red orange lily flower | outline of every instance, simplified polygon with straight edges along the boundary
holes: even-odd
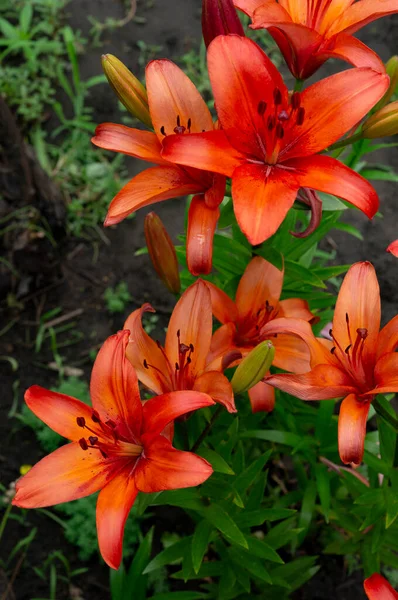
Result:
[[[290,95],[278,71],[261,49],[251,40],[234,35],[216,37],[208,48],[208,69],[222,130],[183,136],[165,137],[162,155],[169,160],[201,169],[208,169],[232,177],[232,195],[235,213],[239,226],[252,244],[259,244],[275,233],[296,198],[299,188],[310,188],[335,195],[350,202],[372,218],[377,210],[378,198],[374,189],[366,180],[334,158],[316,154],[335,142],[358,123],[384,94],[388,86],[389,77],[368,68],[356,69],[329,77],[309,87],[301,93]]]
[[[280,301],[283,282],[283,272],[258,255],[248,265],[239,283],[234,302],[221,290],[213,284],[206,282],[211,292],[213,314],[224,325],[214,333],[211,348],[211,360],[240,354],[243,358],[263,340],[268,339],[263,334],[263,329],[266,324],[278,317],[302,319],[311,323],[317,320],[309,309],[306,301],[295,298]],[[295,337],[283,334],[271,339],[275,351],[274,366],[297,373],[304,373],[310,368],[309,353],[305,343]],[[261,381],[249,390],[249,396],[253,412],[274,410],[275,394],[272,387]]]
[[[195,486],[205,481],[213,473],[209,463],[192,453],[176,450],[162,433],[166,426],[176,418],[190,411],[214,404],[208,395],[192,391],[168,393],[141,403],[136,373],[124,356],[130,332],[122,331],[108,339],[102,347],[94,364],[91,381],[92,408],[71,397],[36,386],[29,388],[25,395],[26,403],[35,414],[55,431],[71,441],[40,461],[17,484],[13,504],[26,508],[44,507],[84,497],[100,490],[97,503],[97,526],[99,546],[103,558],[110,567],[117,569],[121,563],[123,534],[126,519],[139,491],[150,493],[164,490]]]
[[[380,323],[381,315],[379,286],[374,268],[369,262],[361,262],[352,266],[345,277],[338,296],[332,327],[330,333],[332,340],[316,339],[308,324],[302,320],[286,319],[278,319],[265,326],[263,331],[264,335],[275,333],[289,333],[297,336],[307,343],[311,356],[311,370],[303,374],[277,374],[266,378],[267,383],[304,400],[318,400],[344,397],[340,410],[338,428],[338,443],[341,460],[345,463],[360,464],[363,456],[367,417],[372,400],[377,393],[398,392],[398,355],[395,351],[398,345],[398,316],[394,317],[380,332]]]
[[[398,0],[318,0],[256,0],[234,0],[234,5],[252,18],[252,29],[267,29],[278,45],[292,74],[298,79],[303,80],[308,78],[329,58],[341,59],[357,67],[370,67],[376,70],[384,71],[384,66],[376,53],[352,35],[365,25],[381,17],[398,12]]]
[[[366,593],[369,600],[398,600],[398,594],[392,587],[385,578],[380,575],[376,573],[370,577],[365,580],[364,584],[364,588]]]
[[[145,331],[142,325],[142,316],[146,311],[155,312],[148,302],[130,315],[125,324],[125,328],[131,330],[130,341],[125,354],[135,369],[140,381],[157,395],[176,390],[194,390],[209,394],[215,401],[224,405],[229,412],[236,412],[231,384],[221,371],[221,364],[209,356],[212,334],[212,310],[210,292],[204,281],[198,280],[186,290],[177,303],[170,318],[164,348],[159,342],[152,339]]]
[[[212,254],[213,238],[219,215],[219,206],[224,197],[225,187],[225,177],[206,170],[200,170],[178,166],[161,156],[162,141],[166,135],[175,135],[179,137],[189,133],[195,133],[213,130],[213,121],[208,108],[195,86],[179,67],[169,60],[156,60],[149,63],[146,69],[146,81],[150,114],[155,132],[144,131],[112,123],[104,123],[98,126],[92,140],[95,145],[105,149],[123,153],[158,165],[149,168],[135,176],[115,197],[111,202],[104,225],[112,225],[121,221],[135,210],[148,205],[175,197],[195,194],[189,210],[187,240],[187,260],[189,269],[194,275],[210,272],[212,265]]]

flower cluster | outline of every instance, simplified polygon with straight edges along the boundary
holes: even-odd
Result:
[[[370,182],[328,152],[356,140],[397,132],[398,102],[390,102],[390,77],[378,55],[352,35],[369,21],[398,11],[397,0],[278,0],[235,0],[235,6],[251,17],[253,29],[266,28],[277,43],[296,82],[294,90],[289,90],[277,68],[259,46],[246,37],[231,0],[203,0],[203,31],[207,49],[208,68],[217,114],[213,116],[191,80],[171,60],[154,60],[146,67],[146,89],[115,56],[103,56],[103,68],[114,90],[127,109],[146,126],[146,130],[110,123],[99,124],[92,143],[155,164],[134,177],[112,200],[104,225],[115,225],[137,209],[166,199],[193,194],[188,213],[186,249],[187,265],[191,276],[209,275],[213,262],[213,240],[225,195],[230,193],[240,236],[251,250],[235,286],[236,292],[205,277],[190,283],[177,301],[169,321],[164,342],[150,338],[142,324],[143,314],[155,311],[148,302],[130,314],[122,331],[106,340],[94,364],[91,381],[92,408],[72,398],[33,385],[24,396],[31,411],[70,442],[43,459],[18,482],[14,504],[28,508],[48,506],[100,492],[97,505],[98,543],[106,563],[117,569],[121,561],[124,523],[139,491],[147,493],[199,485],[212,475],[212,465],[195,453],[173,448],[174,421],[216,403],[231,414],[237,412],[236,396],[247,389],[253,413],[274,410],[276,388],[305,401],[343,398],[338,421],[338,446],[342,462],[356,467],[362,462],[368,412],[379,394],[398,391],[398,315],[381,329],[380,291],[374,268],[369,262],[359,262],[350,267],[340,290],[327,338],[316,337],[313,328],[321,317],[306,299],[284,293],[285,256],[278,265],[259,250],[278,230],[296,201],[310,214],[305,231],[292,236],[303,237],[314,233],[322,220],[322,202],[318,192],[332,194],[361,210],[370,219],[377,213],[380,201]],[[175,249],[160,219],[152,212],[145,221],[146,244],[156,271],[171,292],[180,295],[181,282]],[[330,57],[344,59],[353,67],[303,88],[304,81]],[[376,574],[364,583],[369,599],[397,597]],[[138,381],[150,392],[151,399],[141,401]],[[224,372],[238,366],[232,379]],[[397,255],[396,241],[388,249]],[[214,320],[221,324],[214,332]]]

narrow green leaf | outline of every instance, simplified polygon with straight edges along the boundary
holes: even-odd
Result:
[[[263,540],[259,539],[251,535],[246,537],[249,548],[249,553],[256,556],[269,561],[274,562],[281,564],[284,564],[284,562],[275,550]]]
[[[125,570],[122,562],[118,570],[110,569],[110,584],[111,596],[112,600],[123,600],[123,587],[125,579]]]
[[[200,600],[207,597],[207,595],[201,592],[191,591],[185,592],[172,592],[162,593],[152,596],[147,600]]]
[[[243,528],[257,526],[261,526],[266,521],[273,521],[285,519],[294,515],[297,511],[293,509],[277,508],[266,508],[248,512],[244,512],[237,516],[235,520],[238,525]]]
[[[311,438],[304,437],[290,432],[281,431],[277,430],[248,430],[250,431],[245,431],[240,434],[240,438],[251,438],[263,440],[281,444],[294,447],[302,443],[303,439],[307,441],[307,438],[311,442]]]
[[[233,484],[236,490],[241,494],[247,491],[261,473],[265,465],[268,461],[272,453],[272,448],[263,455],[256,460],[245,470],[237,476]]]
[[[202,520],[197,526],[193,535],[192,540],[191,553],[192,551],[192,562],[193,568],[196,574],[198,573],[200,568],[209,543],[210,537],[213,530],[213,525],[206,520]]]
[[[285,277],[304,283],[315,286],[315,287],[326,288],[326,286],[323,282],[312,270],[307,268],[296,262],[289,260],[285,260]]]
[[[254,557],[248,552],[243,551],[235,547],[231,547],[228,549],[228,553],[232,559],[233,563],[237,564],[247,570],[254,578],[259,579],[269,584],[272,584],[272,580],[270,575],[268,571],[261,562]]]
[[[232,543],[237,544],[245,548],[249,547],[248,546],[246,539],[236,524],[225,510],[219,505],[213,503],[203,511],[205,518],[211,523]]]
[[[324,464],[317,464],[315,470],[317,491],[318,493],[322,509],[326,522],[329,523],[329,514],[331,502],[330,476]]]
[[[355,499],[354,504],[359,505],[367,505],[372,506],[379,503],[384,500],[383,495],[383,489],[375,489],[366,492],[361,495]]]
[[[151,553],[154,529],[154,527],[152,527],[144,538],[140,544],[138,549],[135,554],[127,575],[124,590],[124,598],[130,598],[134,597],[134,600],[145,600],[146,596],[148,578],[143,573],[144,568],[149,562]]]
[[[225,460],[218,453],[211,449],[207,448],[204,448],[199,450],[198,454],[207,460],[212,466],[215,472],[222,473],[230,475],[234,475],[235,473]]]
[[[315,481],[309,481],[305,490],[303,498],[302,505],[299,518],[298,526],[304,530],[299,534],[298,538],[300,545],[304,540],[305,538],[311,523],[315,507],[315,503],[317,491],[317,489]]]
[[[156,570],[166,565],[173,563],[178,560],[182,558],[187,551],[189,552],[192,536],[189,536],[180,540],[171,546],[167,547],[156,556],[146,567],[143,572],[143,574],[146,574]]]
[[[20,28],[22,32],[27,33],[28,33],[31,24],[33,13],[33,9],[31,4],[27,2],[21,11],[19,19]]]
[[[387,530],[395,521],[398,515],[398,498],[392,488],[388,487],[384,489],[386,497],[386,515],[385,526]]]

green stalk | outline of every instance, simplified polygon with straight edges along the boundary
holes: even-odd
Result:
[[[326,150],[331,151],[332,151],[337,149],[346,147],[348,145],[353,144],[353,143],[362,139],[362,133],[360,132],[356,134],[332,145]]]
[[[196,452],[199,447],[212,428],[214,424],[215,421],[217,420],[223,409],[223,405],[219,404],[213,415],[208,423],[197,440],[194,444],[191,449],[191,452]]]

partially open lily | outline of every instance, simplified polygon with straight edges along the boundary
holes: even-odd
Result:
[[[232,196],[236,218],[241,229],[253,245],[260,244],[276,232],[296,198],[299,188],[308,188],[332,194],[348,201],[372,219],[378,208],[378,197],[371,184],[358,174],[334,158],[318,154],[355,127],[383,95],[388,87],[389,77],[369,68],[353,69],[322,80],[299,93],[290,94],[278,71],[261,49],[251,40],[235,35],[215,37],[208,50],[208,67],[220,124],[221,130],[181,136],[169,136],[164,139],[162,156],[172,161],[200,169],[207,169],[232,177]]]
[[[297,298],[280,300],[284,276],[283,272],[261,257],[257,256],[251,260],[240,280],[234,301],[215,285],[205,282],[211,292],[213,314],[224,325],[215,332],[212,340],[210,360],[214,361],[219,360],[219,365],[227,356],[245,357],[262,341],[270,339],[275,349],[274,366],[297,373],[305,373],[309,368],[309,352],[304,342],[292,336],[282,334],[271,338],[263,334],[264,327],[274,319],[282,317],[300,319],[310,322],[315,322],[316,318],[309,309],[306,301]],[[260,382],[249,390],[249,396],[253,412],[270,411],[274,408],[275,399],[274,390],[264,382]],[[235,364],[241,359],[237,358]]]
[[[398,346],[398,316],[395,317],[380,330],[381,309],[379,286],[374,268],[369,262],[361,262],[352,266],[345,277],[338,296],[332,327],[330,331],[331,340],[317,339],[308,324],[304,320],[286,319],[277,319],[265,326],[264,334],[289,333],[297,336],[307,344],[311,355],[311,370],[303,374],[276,374],[266,378],[267,383],[304,400],[318,400],[344,397],[340,410],[338,430],[338,443],[341,460],[345,463],[360,464],[363,456],[367,417],[372,400],[378,393],[398,392],[398,355],[395,351]]]
[[[36,386],[29,388],[25,396],[26,403],[35,415],[70,442],[44,458],[17,482],[13,504],[26,508],[44,507],[84,497],[101,490],[97,502],[97,526],[99,546],[104,559],[110,567],[117,569],[121,563],[123,534],[126,519],[139,491],[148,493],[194,486],[204,482],[212,473],[211,464],[192,453],[176,450],[162,433],[168,424],[185,413],[214,404],[208,395],[193,391],[168,393],[141,403],[136,373],[124,356],[130,331],[122,331],[107,340],[100,350],[93,368],[90,388],[92,407],[71,397]]]
[[[358,67],[370,67],[376,70],[384,71],[384,66],[376,53],[352,35],[367,24],[381,17],[398,12],[398,0],[318,0],[256,0],[234,0],[234,5],[252,18],[252,29],[267,29],[278,45],[292,74],[298,79],[308,79],[328,58],[338,58]]]
[[[185,291],[176,305],[170,318],[164,348],[161,343],[152,339],[145,331],[142,325],[142,316],[146,311],[155,312],[148,302],[130,315],[125,324],[125,328],[131,330],[130,339],[126,352],[127,357],[135,369],[140,381],[157,395],[176,390],[193,390],[207,393],[217,402],[223,404],[229,412],[236,412],[231,384],[221,371],[221,361],[213,360],[209,353],[212,336],[212,312],[210,292],[204,281],[198,280]]]
[[[175,197],[195,194],[189,211],[187,243],[187,260],[190,271],[195,275],[210,272],[212,265],[213,238],[219,215],[219,206],[224,197],[225,185],[225,177],[206,170],[186,168],[177,165],[161,156],[161,145],[164,138],[171,135],[182,137],[186,134],[212,131],[214,127],[210,112],[195,86],[179,67],[169,60],[154,60],[146,67],[146,81],[150,116],[155,132],[140,130],[113,123],[104,123],[98,126],[92,141],[96,145],[105,149],[123,153],[157,165],[149,168],[135,176],[115,197],[111,202],[104,225],[112,225],[118,223],[139,208]]]
[[[369,600],[398,600],[398,594],[392,587],[384,577],[379,574],[375,573],[370,577],[365,580],[364,584],[364,588],[367,596]]]

